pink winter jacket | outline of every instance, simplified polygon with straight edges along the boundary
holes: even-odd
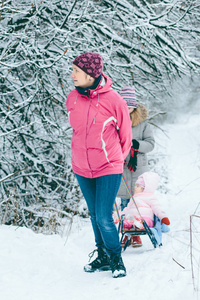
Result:
[[[134,199],[136,203],[140,213],[143,218],[151,219],[153,222],[154,218],[154,214],[161,220],[162,218],[167,217],[166,213],[163,211],[159,202],[154,193],[158,185],[159,179],[159,177],[157,173],[151,172],[145,172],[140,176],[138,177],[143,177],[145,184],[145,188],[143,192],[142,193],[138,193],[134,195]],[[122,212],[121,214],[125,214],[125,218],[131,222],[133,216],[139,219],[139,215],[134,203],[131,198],[130,201],[127,206]]]
[[[132,138],[131,122],[127,106],[125,100],[115,91],[111,88],[112,80],[104,74],[102,81],[95,90],[90,90],[90,97],[81,94],[75,89],[70,92],[67,98],[66,105],[69,118],[69,122],[73,130],[72,142],[71,146],[72,152],[72,166],[74,173],[89,178],[93,178],[106,175],[123,173],[123,163],[130,150]]]

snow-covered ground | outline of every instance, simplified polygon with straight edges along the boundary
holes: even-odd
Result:
[[[163,135],[159,129],[156,134],[157,145],[154,153],[162,154],[165,161],[168,165],[168,174],[167,193],[159,192],[158,196],[171,221],[170,232],[163,234],[163,247],[154,249],[146,235],[142,237],[143,247],[136,249],[130,247],[122,254],[127,270],[127,276],[123,278],[112,279],[111,272],[102,272],[90,274],[83,271],[83,267],[88,261],[88,254],[95,248],[93,234],[89,220],[75,217],[70,234],[65,233],[62,237],[58,235],[47,236],[42,234],[37,234],[28,229],[1,225],[0,230],[0,300],[74,300],[127,299],[180,300],[195,300],[200,299],[200,218],[194,216],[192,224],[193,236],[192,245],[194,280],[192,274],[190,239],[190,215],[195,214],[200,216],[200,167],[200,119],[199,114],[181,116],[171,124],[162,126],[167,135]]]

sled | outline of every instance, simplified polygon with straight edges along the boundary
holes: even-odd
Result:
[[[132,194],[127,182],[123,174],[122,175],[122,179],[126,187],[131,198],[134,203],[139,214],[144,228],[140,229],[135,227],[128,229],[123,226],[124,217],[120,218],[118,209],[116,201],[115,202],[115,207],[118,217],[119,223],[118,230],[118,234],[122,233],[121,234],[121,237],[120,242],[122,242],[125,235],[129,237],[128,238],[124,246],[124,251],[125,251],[129,243],[132,236],[147,235],[148,235],[149,238],[151,242],[155,249],[158,246],[162,246],[162,232],[167,232],[169,231],[169,227],[167,225],[163,224],[161,225],[160,219],[156,216],[154,214],[154,227],[150,228],[146,222],[142,217]]]
[[[161,229],[159,229],[158,223],[160,223],[160,221],[155,215],[154,218],[154,227],[152,228],[149,227],[144,219],[142,221],[144,229],[140,229],[136,227],[135,227],[128,229],[123,227],[123,222],[124,220],[122,215],[122,218],[120,222],[119,223],[118,230],[118,234],[121,235],[120,243],[122,243],[123,240],[126,235],[128,238],[123,248],[123,251],[125,251],[127,247],[128,246],[132,236],[148,235],[149,238],[151,242],[155,249],[158,246],[162,246],[162,233]]]

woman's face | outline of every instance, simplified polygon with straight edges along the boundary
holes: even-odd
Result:
[[[71,78],[73,79],[74,83],[75,86],[78,87],[86,88],[94,84],[95,79],[91,77],[91,76],[87,74],[82,70],[80,68],[73,64],[72,67],[73,71],[72,69]]]

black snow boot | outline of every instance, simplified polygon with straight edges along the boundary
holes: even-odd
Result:
[[[110,262],[112,273],[113,278],[123,277],[126,276],[126,269],[123,262],[121,255],[121,253],[116,253],[118,254],[111,254],[110,261]]]
[[[89,254],[90,259],[91,259],[96,251],[98,252],[98,255],[96,259],[90,263],[84,266],[84,271],[87,272],[104,271],[106,271],[111,270],[109,258],[106,252],[103,248],[99,248],[93,251],[93,252]]]

